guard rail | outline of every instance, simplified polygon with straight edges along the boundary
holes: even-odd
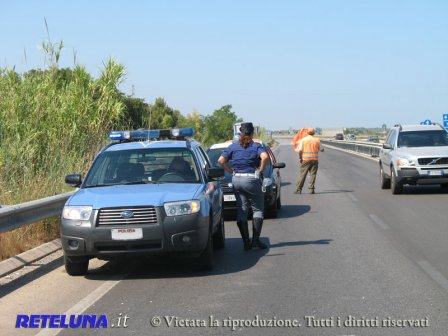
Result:
[[[378,157],[380,150],[382,147],[382,143],[377,143],[357,141],[349,141],[343,140],[325,139],[321,138],[321,143],[326,144],[346,150],[368,155],[372,157]]]
[[[44,219],[60,214],[66,201],[74,192],[69,192],[53,196],[16,205],[4,206],[0,209],[0,233],[6,232]]]

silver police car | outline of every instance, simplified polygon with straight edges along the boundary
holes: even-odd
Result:
[[[69,198],[63,209],[61,221],[61,236],[66,272],[71,275],[82,275],[87,272],[89,260],[94,257],[107,260],[118,256],[131,255],[176,254],[197,257],[201,268],[210,270],[213,266],[213,247],[224,248],[225,234],[223,216],[223,193],[218,181],[224,174],[224,170],[212,166],[206,153],[198,142],[187,138],[193,135],[193,129],[172,129],[168,130],[143,130],[110,132],[110,138],[114,141],[99,152],[84,180],[79,174],[66,175],[66,184],[79,188],[74,195]]]

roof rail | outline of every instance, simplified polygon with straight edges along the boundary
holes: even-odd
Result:
[[[399,131],[403,130],[402,129],[402,125],[400,124],[395,124],[394,127],[399,127]]]
[[[437,125],[444,130],[446,129],[439,123],[434,123],[432,124]]]

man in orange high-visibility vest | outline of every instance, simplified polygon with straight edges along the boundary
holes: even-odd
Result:
[[[323,152],[324,150],[321,146],[319,139],[314,137],[315,132],[313,128],[308,128],[307,132],[308,136],[304,137],[299,143],[295,151],[299,153],[300,163],[300,176],[297,182],[295,194],[301,194],[304,183],[308,172],[310,172],[309,188],[309,192],[314,195],[315,191],[315,182],[318,169],[318,157],[319,151]]]

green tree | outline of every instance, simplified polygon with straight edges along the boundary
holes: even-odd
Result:
[[[204,117],[201,115],[196,111],[195,111],[190,114],[188,114],[185,116],[180,116],[178,124],[179,127],[190,127],[194,128],[195,132],[194,138],[199,141],[202,142],[204,137],[204,127],[205,129]]]
[[[145,122],[146,128],[152,129],[169,128],[175,127],[178,123],[178,120],[180,115],[179,111],[175,110],[168,106],[163,98],[156,98],[155,103],[149,107],[149,112],[146,118],[147,118]]]
[[[206,116],[204,121],[205,127],[205,131],[203,141],[204,145],[208,145],[219,142],[222,142],[232,138],[233,136],[233,125],[237,122],[243,121],[239,119],[235,113],[231,111],[233,105],[224,105],[219,109],[214,111],[212,115]]]
[[[123,101],[126,107],[124,119],[124,122],[129,124],[129,128],[134,129],[142,128],[146,126],[146,122],[148,121],[148,117],[150,112],[150,106],[146,103],[145,103],[144,99],[139,98],[127,97],[123,96]]]

